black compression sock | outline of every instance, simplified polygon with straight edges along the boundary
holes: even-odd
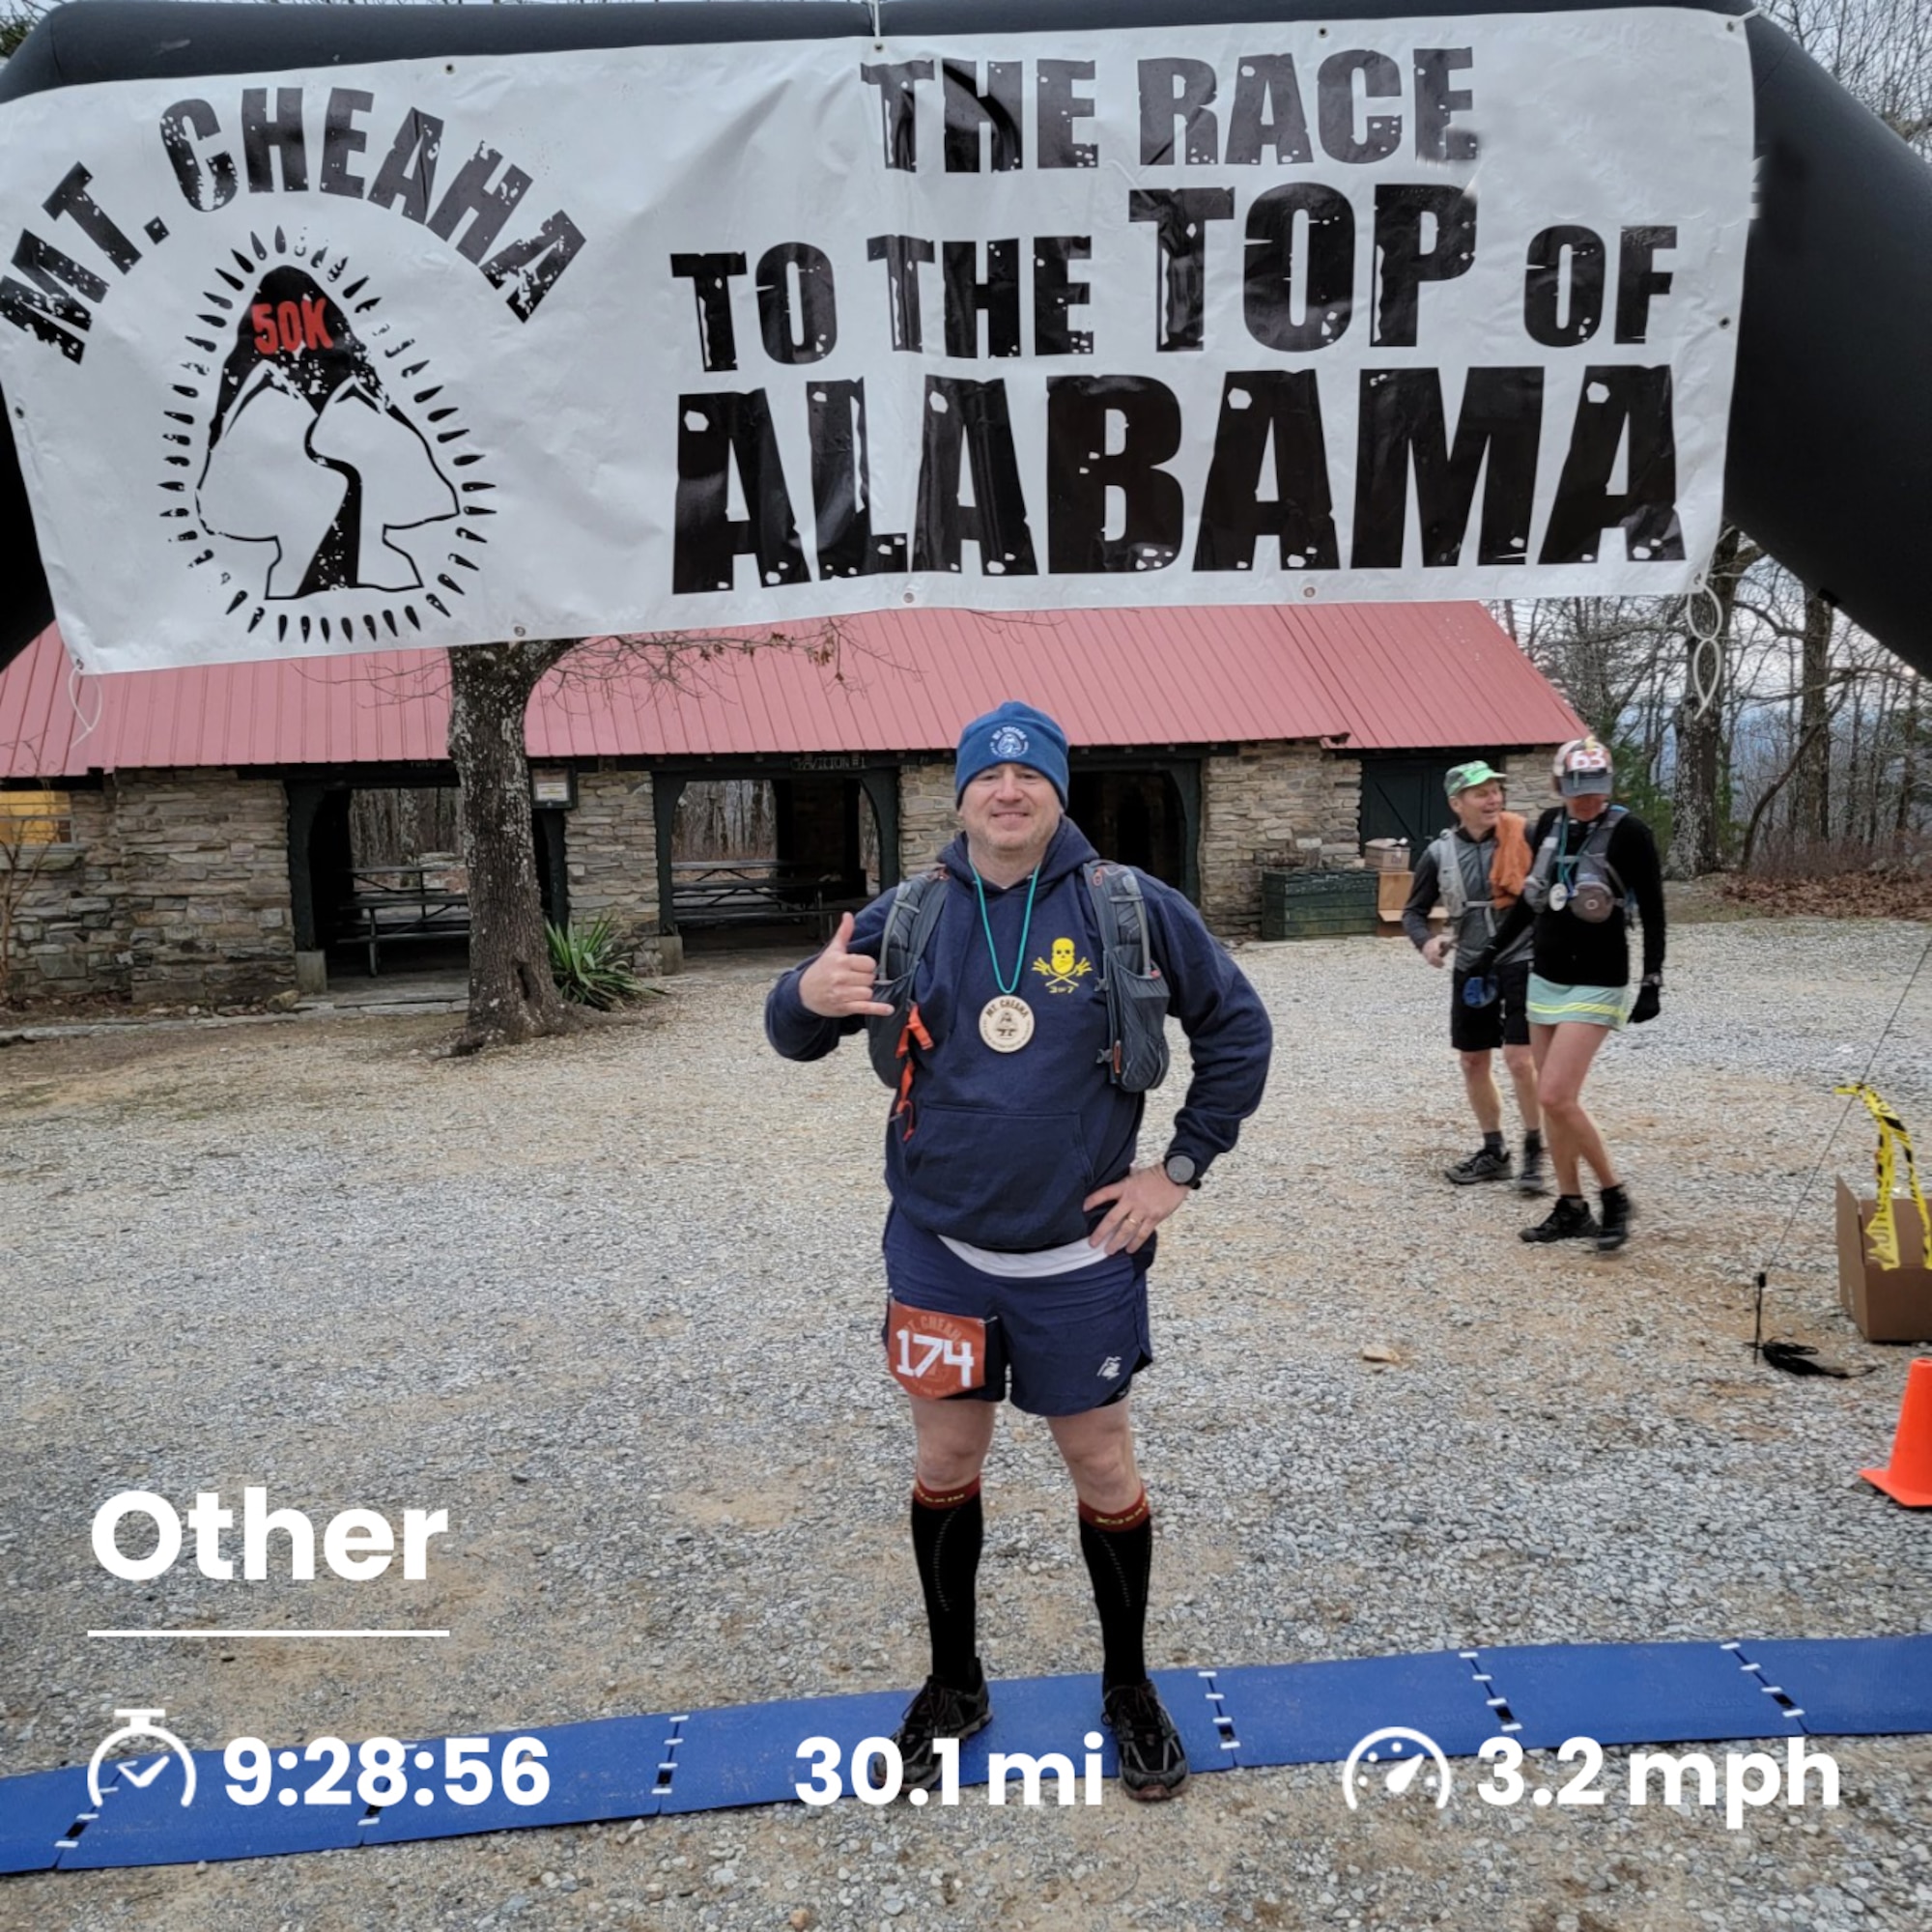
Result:
[[[1146,1682],[1145,1627],[1151,1556],[1151,1516],[1144,1490],[1137,1502],[1126,1511],[1107,1515],[1083,1503],[1079,1506],[1081,1549],[1090,1573],[1101,1625],[1103,1645],[1103,1690]]]
[[[933,1675],[945,1686],[966,1691],[977,1688],[982,1679],[976,1650],[976,1580],[983,1541],[983,1520],[980,1481],[951,1492],[930,1492],[916,1480],[910,1513],[913,1545],[929,1624]]]

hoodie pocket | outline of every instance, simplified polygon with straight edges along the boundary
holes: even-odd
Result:
[[[956,1237],[991,1247],[1044,1247],[1079,1237],[1087,1224],[1081,1204],[1094,1184],[1078,1114],[1010,1114],[952,1105],[928,1105],[918,1112],[915,1131],[902,1147],[905,1176],[934,1213],[933,1224]]]

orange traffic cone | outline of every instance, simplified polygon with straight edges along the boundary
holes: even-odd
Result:
[[[1932,1508],[1932,1359],[1921,1358],[1911,1362],[1889,1467],[1861,1469],[1861,1476],[1907,1507]]]

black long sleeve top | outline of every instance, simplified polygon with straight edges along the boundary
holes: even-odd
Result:
[[[1521,899],[1499,924],[1492,949],[1496,956],[1534,919],[1533,970],[1556,984],[1621,986],[1630,983],[1628,902],[1634,901],[1641,926],[1643,976],[1662,975],[1665,952],[1665,913],[1661,864],[1652,833],[1642,821],[1626,811],[1611,830],[1605,856],[1622,884],[1626,899],[1604,923],[1592,923],[1579,919],[1569,906],[1535,912]],[[1564,841],[1557,856],[1568,859],[1579,852],[1590,831],[1589,824],[1571,818],[1560,805],[1545,811],[1531,832],[1529,843],[1534,853],[1561,817]]]

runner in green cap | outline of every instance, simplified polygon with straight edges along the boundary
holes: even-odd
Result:
[[[1514,1165],[1502,1132],[1502,1100],[1492,1069],[1492,1053],[1500,1047],[1523,1124],[1522,1165],[1517,1176],[1518,1191],[1534,1196],[1547,1190],[1536,1071],[1526,1013],[1530,945],[1527,933],[1501,956],[1491,975],[1498,996],[1483,1005],[1464,1000],[1468,960],[1491,940],[1527,875],[1530,858],[1522,817],[1504,810],[1505,779],[1484,759],[1454,764],[1445,775],[1445,791],[1458,822],[1430,844],[1418,862],[1403,915],[1405,929],[1428,964],[1440,969],[1453,953],[1450,1039],[1460,1059],[1466,1095],[1484,1141],[1476,1151],[1443,1171],[1457,1185],[1504,1179]],[[1432,935],[1428,917],[1439,898],[1447,917],[1443,933]]]

